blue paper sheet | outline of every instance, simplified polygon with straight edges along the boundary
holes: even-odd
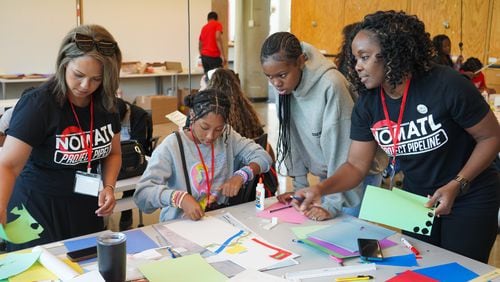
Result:
[[[479,275],[457,263],[457,262],[440,265],[414,270],[413,271],[418,273],[438,280],[441,282],[455,282],[468,281],[479,276]]]
[[[357,238],[363,238],[381,240],[395,234],[395,231],[390,230],[367,222],[356,218],[348,218],[341,221],[342,222],[335,223],[330,226],[311,233],[307,236],[313,237],[340,247],[352,252],[358,251]]]
[[[139,229],[122,232],[125,233],[127,238],[126,242],[126,246],[127,254],[134,254],[146,250],[159,247],[157,243],[156,243],[141,230]],[[68,252],[85,248],[97,245],[96,238],[98,237],[88,237],[86,238],[73,240],[64,242]],[[79,263],[81,264],[89,263],[96,260],[95,257],[94,259],[85,260]]]
[[[406,255],[386,257],[381,261],[369,261],[375,263],[378,265],[401,266],[410,267],[414,266],[418,266],[417,259],[416,261],[416,256],[413,254],[410,254]]]

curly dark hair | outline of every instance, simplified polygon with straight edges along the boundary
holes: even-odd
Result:
[[[475,57],[471,57],[467,59],[461,67],[461,70],[465,71],[469,71],[474,72],[479,71],[483,66],[483,65],[479,59]]]
[[[208,84],[208,88],[216,89],[227,95],[231,103],[231,109],[229,113],[228,122],[235,131],[247,138],[254,139],[264,134],[263,126],[260,121],[258,115],[249,99],[246,97],[241,88],[239,78],[233,70],[221,68],[218,68],[213,74]]]
[[[394,88],[398,85],[402,83],[404,78],[408,75],[417,76],[429,71],[432,66],[432,58],[435,52],[429,33],[425,31],[425,24],[413,15],[408,15],[402,11],[398,12],[391,10],[389,11],[379,11],[365,16],[362,22],[357,26],[355,31],[351,33],[349,42],[352,42],[357,33],[362,30],[370,32],[380,45],[381,50],[380,57],[384,63],[385,80]],[[347,55],[348,55],[348,75],[349,79],[355,86],[359,93],[366,92],[366,88],[361,82],[355,70],[356,61],[352,53],[352,48],[349,44]]]

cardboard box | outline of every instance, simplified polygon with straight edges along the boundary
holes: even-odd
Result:
[[[169,123],[159,124],[153,125],[153,137],[158,137],[158,141],[157,145],[158,145],[162,142],[165,137],[169,135],[173,132],[179,130],[178,126],[172,122],[167,122]]]
[[[179,111],[186,115],[188,115],[189,111],[189,109],[188,107],[184,105],[184,98],[189,95],[189,88],[181,88],[183,89],[178,89],[177,98],[178,96],[178,107]],[[199,90],[200,89],[191,89],[191,94],[196,94]]]
[[[177,110],[178,104],[177,97],[156,95],[150,95],[148,96],[137,96],[134,103],[139,106],[146,110],[151,112],[153,125],[158,124],[171,123],[165,116],[165,115]]]

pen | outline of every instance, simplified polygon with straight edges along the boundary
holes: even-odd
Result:
[[[294,195],[291,195],[290,198],[296,200],[300,203],[305,200],[304,199],[303,197],[299,197]]]
[[[337,282],[350,281],[367,280],[373,279],[373,276],[369,275],[359,275],[354,277],[350,277],[336,278],[335,281]]]
[[[172,250],[170,246],[165,246],[165,247],[170,254],[172,258],[176,258],[177,257],[173,250]]]
[[[337,262],[340,266],[344,266],[343,263],[343,259],[336,257],[332,255],[329,255],[330,259],[331,259]]]
[[[282,210],[289,208],[293,207],[291,206],[293,205],[288,205],[286,206],[274,209],[269,211],[269,213],[271,213]]]
[[[416,256],[420,254],[418,250],[412,245],[404,238],[402,236],[401,241],[402,243],[416,255]]]

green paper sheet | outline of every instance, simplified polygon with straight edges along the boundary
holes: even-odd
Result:
[[[21,209],[16,207],[11,210],[11,213],[20,216],[13,221],[8,223],[4,226],[0,224],[0,237],[5,240],[16,244],[20,244],[24,243],[40,238],[39,235],[44,229],[30,214],[24,206],[23,204]]]
[[[214,281],[212,282],[226,281],[228,278],[216,270],[203,259],[200,254],[194,254],[177,258],[144,264],[139,266],[139,269],[146,278],[151,282],[155,282],[175,280],[180,281],[200,281],[207,282]]]
[[[36,252],[32,253],[13,253],[9,254],[4,258],[0,260],[0,279],[5,279],[18,274],[30,268],[38,259],[40,255],[40,252]]]
[[[425,235],[430,235],[434,218],[433,209],[423,206],[429,200],[425,197],[417,195],[395,188],[391,190],[368,185],[362,203],[359,218],[387,225],[407,231]]]
[[[298,239],[306,239],[309,235],[309,234],[327,227],[329,227],[329,225],[310,225],[308,226],[292,227],[291,229],[292,231]]]

